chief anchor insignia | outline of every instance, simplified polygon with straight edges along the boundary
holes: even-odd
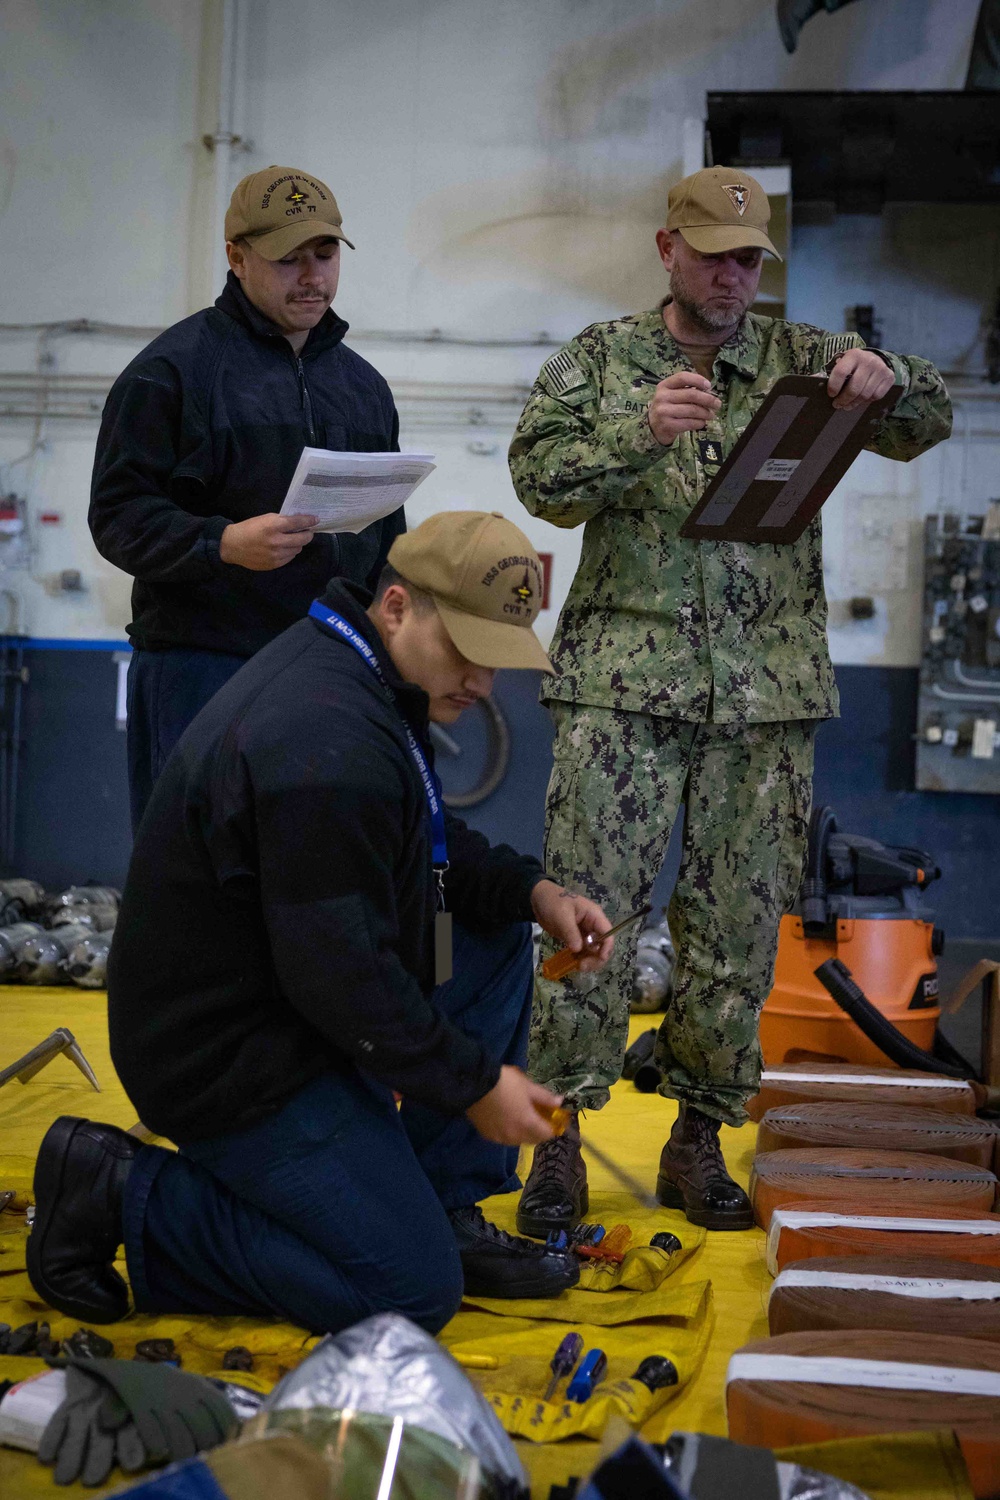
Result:
[[[533,591],[530,585],[529,574],[527,567],[521,584],[516,586],[512,589],[512,593],[520,600],[522,604],[527,604],[529,600],[533,597]]]
[[[723,190],[731,199],[741,218],[744,214],[749,204],[751,193],[750,187],[743,184],[722,184]]]
[[[299,187],[297,183],[293,182],[291,192],[286,196],[286,200],[296,206],[308,200],[310,195]]]

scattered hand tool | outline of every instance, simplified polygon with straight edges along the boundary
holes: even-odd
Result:
[[[587,934],[584,939],[582,948],[579,952],[569,948],[563,948],[542,963],[541,970],[543,976],[550,980],[561,979],[578,969],[581,961],[591,956],[600,949],[606,939],[615,935],[624,929],[648,915],[652,910],[651,906],[647,906],[623,919],[603,934]]]
[[[546,1249],[561,1252],[567,1250],[569,1243],[569,1238],[566,1230],[551,1230],[546,1238]]]
[[[449,1351],[457,1364],[466,1369],[479,1370],[494,1370],[499,1368],[500,1362],[499,1356],[487,1354],[467,1354],[459,1352]]]
[[[584,1340],[579,1333],[569,1333],[560,1343],[550,1363],[552,1374],[543,1399],[547,1402],[551,1400],[560,1381],[571,1374],[579,1359],[584,1347]]]
[[[604,1237],[606,1232],[605,1227],[601,1224],[580,1223],[571,1233],[571,1247],[576,1250],[579,1246],[590,1244],[594,1245],[600,1242]]]
[[[566,1400],[582,1403],[590,1398],[596,1386],[605,1376],[607,1369],[607,1357],[601,1349],[592,1349],[585,1357],[567,1389]]]
[[[650,1241],[650,1247],[661,1249],[671,1255],[682,1248],[682,1243],[676,1235],[666,1231],[662,1231],[653,1235]]]
[[[581,1140],[581,1144],[597,1162],[609,1172],[623,1189],[636,1198],[642,1207],[655,1210],[660,1207],[655,1195],[647,1190],[636,1178],[588,1140]],[[563,1135],[571,1119],[571,1112],[561,1107],[549,1109],[536,1105],[539,1111],[552,1125],[555,1135]]]
[[[22,1057],[5,1068],[0,1069],[0,1087],[15,1078],[24,1085],[57,1056],[64,1053],[81,1071],[97,1092],[101,1091],[96,1077],[71,1031],[63,1027],[59,1027]]]
[[[673,1362],[666,1356],[652,1355],[644,1358],[637,1369],[630,1378],[647,1386],[650,1392],[677,1384],[679,1379],[678,1372]]]
[[[607,1232],[597,1243],[578,1246],[576,1252],[579,1256],[596,1261],[607,1261],[614,1264],[621,1264],[632,1239],[632,1231],[629,1225],[620,1223]]]

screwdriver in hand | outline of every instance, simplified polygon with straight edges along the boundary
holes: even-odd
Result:
[[[550,980],[562,979],[578,968],[581,961],[599,950],[606,940],[649,914],[653,908],[648,905],[640,910],[631,914],[602,934],[589,933],[584,937],[582,949],[577,952],[570,948],[564,948],[546,960],[540,968],[544,977]]]
[[[550,1363],[552,1375],[543,1399],[547,1402],[551,1400],[561,1379],[568,1377],[576,1366],[584,1347],[584,1340],[579,1333],[569,1333],[560,1343]]]

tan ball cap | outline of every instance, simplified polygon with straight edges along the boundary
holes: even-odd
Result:
[[[542,605],[543,573],[537,553],[522,530],[498,513],[455,511],[437,514],[394,541],[387,561],[404,579],[432,595],[439,615],[458,651],[474,664],[490,668],[531,668],[554,674],[551,664],[532,627]]]
[[[678,230],[694,250],[706,254],[716,254],[757,245],[782,260],[766,232],[770,218],[770,203],[764,190],[756,179],[739,169],[717,166],[700,170],[683,179],[669,191],[666,226],[667,230]]]
[[[273,165],[245,177],[235,188],[225,218],[224,234],[227,241],[247,238],[255,250],[269,260],[281,259],[310,239],[317,237],[333,237],[355,248],[343,231],[341,215],[335,198],[329,187],[311,175],[292,168]]]

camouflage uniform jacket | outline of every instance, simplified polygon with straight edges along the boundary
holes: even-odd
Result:
[[[734,337],[717,352],[712,383],[722,407],[703,430],[683,433],[666,448],[656,441],[647,422],[646,410],[658,380],[692,367],[667,330],[660,309],[591,326],[544,364],[519,422],[509,455],[514,487],[528,511],[566,529],[586,522],[581,560],[558,624],[551,654],[559,676],[545,681],[542,697],[695,721],[762,722],[835,716],[839,701],[827,644],[819,517],[793,545],[693,541],[680,538],[678,529],[780,375],[820,373],[831,356],[863,342],[855,335],[831,335],[808,325],[747,314]],[[938,371],[926,360],[888,355],[901,393],[896,405],[880,422],[868,447],[883,456],[908,461],[949,435],[950,401]]]

